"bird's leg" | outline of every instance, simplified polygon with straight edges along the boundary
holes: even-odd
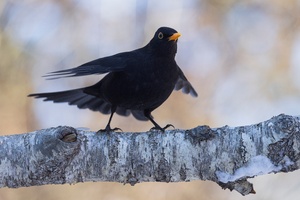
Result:
[[[146,117],[154,124],[154,128],[153,126],[150,130],[161,130],[163,133],[167,128],[172,127],[174,128],[175,127],[171,124],[167,124],[164,128],[160,128],[162,127],[158,125],[151,116],[151,112],[147,111],[144,111],[145,118]]]
[[[111,113],[108,123],[105,128],[106,129],[101,129],[98,131],[97,132],[97,133],[106,132],[111,132],[118,131],[118,130],[122,131],[122,129],[116,127],[116,128],[111,129],[110,124],[113,116],[116,110],[116,108],[117,107],[113,106],[111,108]]]

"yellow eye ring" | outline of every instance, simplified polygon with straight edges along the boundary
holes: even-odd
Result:
[[[163,39],[164,36],[162,32],[159,32],[158,37],[159,39]]]

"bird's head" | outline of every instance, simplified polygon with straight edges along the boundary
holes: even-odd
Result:
[[[175,55],[177,51],[177,44],[178,38],[182,35],[173,29],[168,27],[161,27],[156,31],[154,36],[152,39],[149,44],[152,49],[156,52],[156,54],[164,55],[175,56]]]

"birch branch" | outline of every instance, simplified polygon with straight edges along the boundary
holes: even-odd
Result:
[[[300,117],[284,115],[282,114],[264,122],[248,126],[211,128],[207,126],[201,126],[188,130],[171,130],[164,133],[156,131],[136,133],[124,132],[98,133],[76,129],[65,126],[40,130],[34,132],[0,137],[0,187],[16,188],[50,184],[74,184],[79,182],[100,181],[127,183],[134,185],[141,182],[181,182],[195,180],[209,180],[215,182],[225,189],[235,190],[244,195],[255,193],[253,186],[246,179],[265,174],[283,172],[289,172],[299,169],[300,161]]]

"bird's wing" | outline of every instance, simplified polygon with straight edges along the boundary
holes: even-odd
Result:
[[[126,69],[127,63],[127,59],[131,57],[131,52],[123,52],[125,53],[120,53],[115,55],[101,58],[91,61],[74,68],[62,70],[51,72],[45,75],[44,77],[48,77],[48,79],[55,79],[69,77],[83,76],[95,74],[102,74],[110,72],[123,71]]]
[[[198,95],[197,93],[191,84],[187,79],[182,71],[179,67],[177,67],[178,69],[179,76],[174,88],[176,90],[182,90],[182,92],[186,94],[190,94],[194,97],[197,97]]]

